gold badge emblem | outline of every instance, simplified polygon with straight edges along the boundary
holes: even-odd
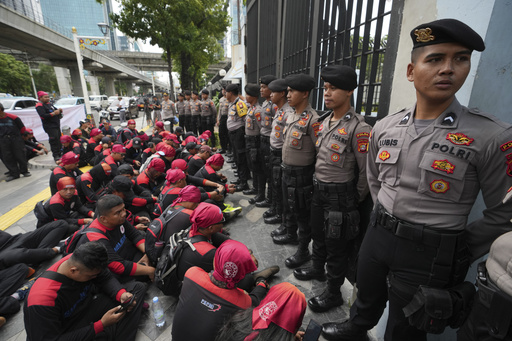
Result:
[[[449,188],[449,183],[443,180],[444,179],[438,179],[440,180],[435,180],[430,183],[431,192],[432,191],[436,193],[445,193]]]
[[[345,128],[340,128],[342,129],[338,129],[338,133],[341,135],[347,135],[347,131],[346,133]]]
[[[378,158],[384,161],[387,160],[390,156],[389,152],[385,151],[382,151],[379,155],[378,157],[380,157]]]
[[[419,29],[415,30],[414,34],[415,34],[417,38],[416,39],[417,42],[425,43],[431,41],[432,41],[436,38],[434,37],[436,36],[432,35],[432,30],[429,28],[422,28],[424,29]]]
[[[299,132],[296,131],[292,133],[292,136],[295,137],[299,137]]]
[[[433,168],[442,171],[446,172],[448,174],[452,174],[454,171],[455,165],[451,164],[448,160],[444,159],[446,160],[435,160],[431,166]]]
[[[338,162],[340,159],[340,158],[339,154],[335,153],[334,152],[331,156],[331,160],[334,162]]]
[[[474,140],[473,138],[469,138],[469,137],[462,133],[448,133],[446,137],[446,139],[453,143],[453,144],[460,145],[465,145],[469,146]]]

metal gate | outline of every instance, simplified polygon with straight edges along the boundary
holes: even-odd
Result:
[[[296,73],[308,73],[317,80],[318,87],[313,90],[310,100],[313,107],[320,111],[324,109],[320,76],[320,69],[331,64],[340,64],[352,66],[359,75],[359,85],[354,94],[356,112],[362,112],[372,124],[376,117],[386,116],[389,106],[389,91],[382,91],[383,87],[390,88],[392,73],[396,51],[399,31],[396,27],[404,0],[250,0],[247,6],[247,35],[246,40],[247,52],[247,82],[257,82],[260,76],[271,74],[281,77]],[[388,39],[389,32],[397,33],[392,38]],[[385,60],[386,51],[392,57]]]

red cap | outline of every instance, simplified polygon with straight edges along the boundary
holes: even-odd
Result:
[[[205,135],[209,137],[213,136],[212,135],[211,131],[207,130],[206,130],[202,133]]]
[[[78,136],[82,134],[82,131],[81,130],[77,128],[78,129],[73,130],[72,135]]]
[[[174,157],[176,154],[175,149],[165,143],[161,142],[162,143],[157,144],[156,150],[164,153],[164,156],[169,157]]]
[[[72,140],[71,136],[68,135],[64,135],[60,137],[60,142],[63,143],[68,143],[72,142]]]
[[[162,121],[158,121],[157,123],[156,121],[155,127],[162,128],[160,129],[164,129],[164,123]]]
[[[102,134],[101,130],[97,128],[93,128],[95,129],[92,129],[90,133],[90,137],[91,137],[98,136],[96,135]]]
[[[188,185],[183,188],[180,191],[177,199],[175,199],[171,206],[175,206],[177,204],[181,202],[191,202],[200,203],[201,201],[201,194],[200,190],[196,187],[192,185]]]
[[[129,125],[133,125],[131,124],[136,125],[136,121],[132,119],[128,120],[127,123]]]
[[[75,179],[71,177],[67,176],[68,177],[63,177],[58,180],[57,185],[57,190],[59,191],[66,188],[76,188],[76,186]]]
[[[185,173],[182,170],[178,169],[169,169],[166,173],[166,179],[168,184],[173,184],[177,182],[186,177]]]
[[[210,146],[206,145],[202,145],[200,148],[201,152],[202,151],[210,152],[210,154],[212,150]]]
[[[121,144],[115,144],[114,146],[113,144],[112,151],[114,153],[126,153],[126,148]]]
[[[197,138],[193,136],[190,136],[186,138],[184,142],[186,143],[193,142],[198,143],[198,142]]]
[[[232,289],[240,280],[244,278],[246,274],[253,272],[257,269],[256,265],[249,251],[245,245],[237,241],[229,239],[223,242],[216,251],[214,258],[214,268],[213,277],[219,281],[225,282],[228,289]],[[199,207],[194,210],[194,216]]]
[[[176,135],[174,134],[167,134],[165,138],[163,139],[168,140],[170,140],[178,144],[179,144],[179,140],[178,140]]]
[[[196,234],[197,230],[200,228],[206,228],[215,224],[217,224],[223,221],[223,214],[219,207],[215,205],[203,202],[204,203],[200,203],[194,211],[190,219],[192,223],[191,231],[192,235]]]
[[[207,159],[206,164],[207,165],[211,165],[220,166],[222,167],[224,163],[224,159],[222,155],[220,154],[215,154],[213,155]]]
[[[67,165],[74,164],[79,162],[79,155],[76,154],[72,151],[71,151],[64,154],[61,159],[61,165]]]
[[[179,169],[183,171],[184,172],[188,169],[188,165],[186,161],[182,159],[176,159],[172,162],[171,167],[173,169]]]
[[[142,140],[141,141],[145,142],[149,140],[149,139],[148,135],[144,132],[142,133],[138,133],[140,134],[136,137],[138,137]]]
[[[148,169],[150,169],[152,168],[162,173],[165,172],[165,163],[162,159],[157,157],[157,158],[152,159],[148,167]]]
[[[49,94],[43,91],[38,91],[37,94],[38,98],[42,98],[40,97],[44,96]]]
[[[29,128],[26,128],[25,132],[29,134],[33,134],[33,130]]]

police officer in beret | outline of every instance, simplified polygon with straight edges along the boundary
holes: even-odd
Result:
[[[282,165],[283,169],[282,180],[284,221],[296,219],[297,227],[287,227],[286,234],[274,236],[273,241],[277,244],[298,244],[297,252],[292,256],[286,259],[285,265],[292,268],[302,265],[310,259],[309,244],[311,237],[311,229],[309,223],[311,203],[313,192],[313,176],[316,158],[316,151],[315,146],[320,124],[318,115],[309,103],[309,96],[311,91],[316,85],[314,78],[304,74],[294,74],[285,78],[288,88],[287,100],[290,106],[294,108],[294,113],[288,116],[284,130],[284,141],[282,151]]]
[[[263,164],[264,162],[263,172],[265,185],[262,185],[264,200],[255,203],[256,207],[271,207],[271,187],[272,185],[270,179],[271,175],[270,154],[270,136],[272,129],[272,121],[277,109],[277,105],[273,104],[270,97],[271,95],[271,91],[268,86],[273,81],[277,79],[274,75],[266,75],[260,78],[260,95],[265,99],[261,106],[262,107],[260,137],[260,151]],[[268,190],[265,198],[265,188],[268,183]]]
[[[448,290],[464,280],[469,264],[488,252],[492,241],[512,227],[509,218],[512,204],[501,202],[506,188],[512,186],[512,169],[507,156],[512,145],[512,129],[510,124],[502,122],[488,114],[462,106],[455,97],[470,71],[472,50],[483,51],[485,46],[481,37],[467,25],[455,19],[442,19],[417,26],[411,32],[413,46],[411,61],[407,67],[407,79],[415,85],[417,102],[414,106],[382,119],[373,128],[368,154],[367,177],[375,207],[359,254],[357,278],[358,295],[351,309],[350,319],[342,323],[328,323],[323,325],[323,336],[329,340],[365,340],[367,331],[376,325],[388,301],[390,308],[384,340],[425,340],[432,323],[426,323],[416,327],[418,320],[406,318],[405,309],[414,300],[427,300],[424,306],[436,316],[424,316],[433,323],[435,318],[446,319],[457,312],[445,312],[446,298],[419,296],[419,286]],[[482,218],[467,225],[468,216],[480,190],[487,208]]]
[[[192,114],[191,119],[191,131],[197,136],[201,133],[203,132],[201,125],[201,102],[199,99],[199,95],[197,91],[192,91],[192,98],[190,102],[191,114]]]
[[[214,132],[214,128],[217,114],[217,109],[213,101],[209,97],[209,92],[207,89],[203,89],[201,93],[202,98],[201,105],[201,125],[202,129],[201,133],[208,129],[212,133],[211,137],[211,141],[213,144],[213,146],[216,146],[216,137]]]
[[[271,185],[272,196],[270,209],[263,213],[264,222],[268,224],[281,224],[278,228],[271,232],[272,237],[285,234],[287,230],[286,226],[293,227],[296,229],[296,221],[289,219],[284,222],[282,218],[283,206],[282,177],[282,149],[284,141],[284,131],[288,116],[294,114],[294,109],[287,103],[288,86],[284,79],[278,79],[269,83],[268,87],[271,91],[271,100],[276,105],[277,109],[275,116],[272,122],[272,130],[270,136],[270,151]],[[289,218],[293,218],[291,215]]]
[[[226,98],[226,90],[223,85],[222,92],[222,96],[219,100],[217,121],[219,140],[221,148],[219,151],[219,153],[223,154],[230,151],[230,148],[228,132],[226,124],[228,116],[229,103]]]
[[[314,179],[314,191],[311,212],[311,223],[313,244],[312,267],[294,269],[294,276],[300,280],[325,279],[324,265],[327,264],[327,287],[323,293],[308,300],[308,305],[314,312],[323,312],[343,304],[340,288],[344,281],[348,268],[349,245],[358,236],[360,219],[358,205],[369,192],[366,177],[366,159],[371,128],[361,115],[357,114],[351,106],[350,99],[357,85],[357,76],[353,68],[348,66],[334,65],[322,68],[321,75],[324,82],[324,93],[325,107],[333,111],[321,123],[316,144],[317,155]]]
[[[191,91],[189,90],[185,90],[184,95],[185,98],[184,103],[184,120],[185,128],[187,132],[191,132],[192,130],[192,121],[191,100]]]

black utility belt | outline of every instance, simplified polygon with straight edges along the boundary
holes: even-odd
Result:
[[[322,182],[318,180],[314,176],[313,181],[314,187],[321,191],[328,193],[332,193],[347,192],[352,191],[355,189],[354,185],[352,181],[344,183],[328,183]]]
[[[307,173],[312,173],[310,172],[314,170],[314,164],[307,166],[292,166],[286,165],[282,162],[281,166],[283,170],[283,173],[293,176],[296,175],[303,175]]]
[[[280,157],[282,156],[282,149],[272,148],[274,147],[270,146],[270,151],[273,156]]]
[[[263,141],[270,142],[270,136],[262,135],[260,135],[260,139]]]
[[[246,140],[253,141],[259,141],[260,137],[260,135],[245,135],[246,139]]]
[[[397,236],[406,239],[423,243],[425,245],[436,247],[439,247],[443,238],[452,237],[462,237],[465,231],[445,231],[441,232],[430,229],[424,225],[410,223],[398,218],[386,211],[384,207],[379,202],[375,208],[376,220],[377,224],[388,230]]]

